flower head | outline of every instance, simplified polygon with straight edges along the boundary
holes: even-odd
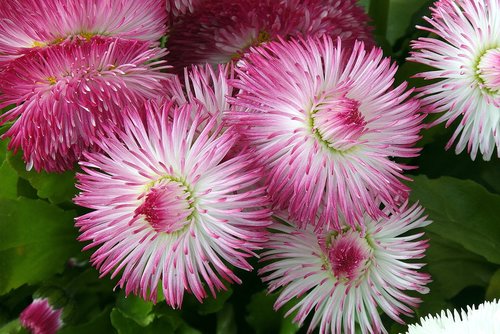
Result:
[[[286,315],[296,312],[294,320],[301,325],[308,315],[313,312],[309,332],[319,325],[319,333],[336,333],[353,334],[357,323],[363,333],[385,333],[377,307],[402,324],[401,314],[408,315],[412,313],[411,307],[417,306],[421,299],[407,295],[405,291],[429,292],[425,286],[430,280],[428,274],[417,272],[424,264],[406,261],[422,258],[427,247],[426,240],[417,240],[423,233],[407,234],[409,231],[429,224],[422,215],[423,209],[416,205],[408,208],[405,203],[398,212],[378,221],[374,221],[365,215],[365,232],[346,226],[340,231],[326,230],[316,235],[311,228],[301,229],[280,219],[272,226],[262,261],[273,261],[260,270],[271,291],[279,290],[279,296],[275,304],[276,310],[292,300],[294,305]]]
[[[467,307],[467,311],[463,310],[460,312],[456,310],[452,312],[451,310],[442,311],[440,315],[426,317],[421,320],[420,324],[410,325],[407,334],[425,334],[429,333],[436,334],[461,334],[484,333],[490,333],[492,334],[499,333],[500,327],[500,301],[494,301],[481,304],[476,308],[472,306]]]
[[[95,37],[89,41],[77,40],[70,41],[28,54],[24,57],[13,60],[4,72],[0,82],[1,100],[0,107],[16,104],[15,108],[0,116],[1,122],[14,121],[12,126],[4,135],[12,138],[9,148],[22,148],[29,170],[33,165],[36,170],[61,171],[71,168],[83,151],[93,146],[100,133],[108,126],[121,124],[122,110],[125,106],[142,104],[145,99],[157,97],[163,90],[163,83],[171,76],[159,71],[165,68],[164,61],[154,60],[165,55],[165,50],[157,48],[150,48],[151,44],[147,42]]]
[[[33,334],[55,334],[62,326],[61,314],[63,310],[56,310],[50,305],[47,299],[41,299],[37,298],[25,309],[20,313],[19,319],[22,326]]]
[[[459,119],[454,133],[446,148],[450,148],[456,141],[456,154],[460,153],[466,148],[473,160],[480,151],[484,160],[490,159],[496,146],[498,158],[500,155],[500,33],[500,3],[496,0],[440,0],[431,8],[432,16],[426,19],[432,27],[419,27],[438,36],[440,38],[420,38],[412,44],[414,51],[409,59],[432,67],[435,69],[416,75],[433,82],[421,88],[422,101],[428,112],[443,113],[433,124],[445,122],[447,127]]]
[[[242,92],[230,101],[238,106],[247,108],[246,112],[230,111],[228,118],[238,126],[242,134],[256,149],[257,160],[266,166],[268,190],[277,209],[288,209],[292,217],[301,224],[307,223],[340,229],[340,221],[344,219],[349,226],[357,226],[365,213],[375,219],[384,215],[379,206],[380,201],[389,208],[395,208],[406,198],[408,189],[399,179],[403,178],[402,171],[407,167],[393,161],[390,157],[412,157],[417,155],[419,149],[412,147],[419,138],[422,116],[418,112],[418,100],[408,98],[410,91],[405,91],[406,84],[393,88],[395,65],[382,55],[382,50],[378,48],[366,51],[362,43],[356,43],[353,49],[344,49],[339,40],[337,44],[329,37],[288,42],[270,43],[255,49],[244,58],[236,71],[239,76],[232,84]]]
[[[226,160],[225,157],[239,137],[232,127],[223,131],[223,124],[197,104],[187,104],[175,108],[172,103],[160,105],[154,101],[146,105],[146,119],[142,120],[138,113],[130,111],[123,131],[100,142],[103,153],[85,153],[87,160],[81,163],[84,173],[78,175],[80,194],[75,200],[77,204],[94,210],[78,218],[76,223],[82,233],[79,240],[92,242],[85,248],[98,247],[90,259],[103,275],[112,273],[112,277],[122,274],[118,285],[147,299],[155,300],[159,283],[169,306],[180,307],[185,290],[191,293],[200,301],[206,296],[206,287],[214,296],[217,290],[225,289],[224,282],[240,282],[230,267],[251,270],[247,260],[265,239],[265,227],[269,225],[270,212],[264,189],[254,186],[260,177],[261,170],[253,168],[252,160],[246,152]]]
[[[169,55],[169,61],[179,70],[191,64],[202,64],[206,62],[210,64],[226,63],[233,59],[238,58],[251,47],[276,39],[280,36],[283,38],[328,35],[342,38],[345,44],[352,44],[356,39],[371,43],[371,28],[367,25],[368,17],[360,7],[352,0],[283,0],[221,0],[217,1],[205,1],[199,4],[193,12],[178,18],[171,28],[171,34],[168,41]]]
[[[0,1],[0,61],[14,58],[25,53],[33,48],[59,43],[70,37],[78,36],[88,38],[96,35],[101,36],[110,36],[154,42],[158,41],[166,32],[166,14],[163,0],[109,0],[105,1],[89,0],[49,0],[45,1],[18,0],[14,1]]]

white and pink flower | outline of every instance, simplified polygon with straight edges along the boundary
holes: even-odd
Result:
[[[456,129],[446,148],[456,145],[455,151],[458,154],[466,150],[473,160],[481,153],[483,160],[490,160],[496,147],[498,157],[500,157],[500,36],[500,2],[496,0],[439,0],[431,8],[432,16],[426,19],[431,27],[418,27],[435,35],[437,37],[422,37],[412,43],[414,51],[409,59],[434,68],[415,76],[433,81],[420,89],[423,104],[428,113],[440,113],[441,115],[432,125],[443,123],[448,127],[455,123]]]
[[[147,99],[156,97],[163,92],[165,82],[172,76],[161,71],[166,68],[165,61],[157,59],[165,56],[166,50],[152,47],[150,42],[109,38],[93,37],[90,41],[77,39],[28,53],[23,57],[12,60],[0,79],[1,102],[0,109],[15,103],[16,107],[0,116],[1,123],[14,122],[4,136],[11,138],[9,149],[22,149],[28,169],[52,171],[63,171],[71,168],[80,157],[82,152],[93,147],[101,133],[108,131],[106,127],[121,125],[123,108],[130,105],[140,105]]]
[[[418,112],[419,102],[409,96],[411,91],[406,91],[406,83],[393,88],[396,65],[383,56],[381,48],[365,49],[363,43],[355,43],[354,49],[344,48],[340,41],[336,42],[329,37],[286,42],[272,42],[253,50],[238,63],[237,78],[231,82],[241,92],[230,102],[246,111],[231,110],[227,118],[238,126],[243,138],[253,145],[257,159],[267,169],[267,187],[276,210],[286,210],[303,228],[306,223],[316,225],[317,229],[326,228],[340,229],[342,220],[352,227],[361,226],[365,213],[374,219],[384,216],[380,203],[393,210],[406,199],[409,188],[400,181],[407,178],[401,173],[410,167],[394,161],[393,157],[408,158],[417,156],[419,151],[414,145],[418,139],[423,116]]]
[[[20,56],[34,48],[60,43],[68,38],[77,37],[90,38],[94,36],[118,37],[155,43],[166,33],[166,26],[167,16],[165,11],[164,0],[109,0],[105,1],[89,0],[47,0],[43,1],[21,0],[0,2],[0,61],[6,61]]]
[[[264,281],[268,283],[270,292],[279,291],[279,296],[274,306],[277,310],[287,304],[291,305],[286,315],[295,314],[294,321],[301,325],[307,317],[311,318],[308,332],[312,332],[319,325],[319,333],[354,334],[358,326],[362,333],[386,333],[379,312],[379,308],[390,317],[400,323],[404,323],[400,315],[412,315],[412,307],[417,307],[421,300],[408,294],[409,290],[425,294],[429,291],[425,284],[430,282],[429,274],[418,272],[424,265],[413,260],[422,258],[427,247],[427,240],[418,240],[424,233],[410,231],[430,224],[423,215],[423,209],[417,205],[409,207],[405,204],[395,213],[386,212],[389,217],[374,221],[368,215],[364,217],[364,232],[346,225],[340,230],[325,230],[317,235],[310,226],[304,229],[299,228],[293,223],[279,217],[270,229],[269,241],[265,243],[265,250],[262,260],[270,263],[259,271]]]
[[[231,267],[247,270],[252,269],[247,260],[265,239],[265,227],[270,224],[270,212],[264,188],[255,186],[261,176],[261,170],[255,167],[247,151],[230,158],[225,158],[239,137],[233,128],[226,129],[217,118],[205,111],[202,105],[194,103],[177,107],[170,103],[147,102],[145,119],[132,110],[126,118],[124,130],[100,142],[101,153],[87,153],[85,161],[81,163],[84,173],[78,175],[80,193],[75,202],[94,211],[78,218],[76,224],[81,230],[80,240],[92,242],[85,248],[98,247],[90,259],[102,275],[121,276],[118,285],[128,293],[133,292],[148,300],[156,300],[158,287],[162,288],[167,304],[180,308],[185,290],[201,300],[207,296],[206,288],[215,296],[218,290],[226,289],[225,284],[240,281]]]

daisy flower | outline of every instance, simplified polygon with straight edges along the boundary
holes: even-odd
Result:
[[[414,51],[409,59],[434,68],[416,76],[434,81],[420,89],[423,103],[429,113],[443,113],[432,125],[444,122],[447,127],[457,120],[456,129],[446,148],[450,148],[456,143],[455,151],[459,155],[465,148],[474,161],[479,151],[484,160],[490,160],[496,147],[498,157],[500,157],[500,13],[500,2],[496,0],[440,0],[431,8],[432,16],[426,19],[431,27],[418,27],[436,35],[436,38],[420,38],[412,43]]]
[[[419,324],[410,325],[407,334],[472,334],[481,333],[496,334],[500,333],[500,302],[497,301],[481,303],[477,308],[468,306],[467,311],[463,310],[459,311],[442,311],[440,315],[424,317]]]
[[[423,233],[408,234],[413,230],[428,225],[427,217],[422,217],[423,209],[416,204],[410,207],[404,204],[398,212],[378,221],[374,221],[368,216],[364,216],[365,232],[346,226],[340,231],[326,230],[316,235],[311,228],[300,229],[293,224],[280,218],[273,224],[262,260],[272,262],[260,270],[263,280],[269,284],[269,292],[279,290],[279,296],[274,306],[277,310],[289,302],[291,307],[285,316],[295,313],[294,321],[301,325],[309,314],[311,320],[308,332],[319,326],[319,333],[355,334],[357,326],[363,333],[385,333],[379,313],[379,308],[399,323],[403,323],[400,315],[409,315],[413,312],[410,307],[416,307],[422,300],[408,295],[405,291],[429,292],[425,286],[430,280],[429,275],[418,271],[424,265],[409,260],[422,258],[427,247],[426,240],[417,240]]]
[[[8,1],[0,1],[0,61],[7,60],[20,56],[33,48],[59,43],[69,37],[78,36],[89,38],[96,35],[103,36],[110,36],[156,42],[166,33],[166,14],[163,0],[108,0],[104,1],[92,0],[73,1],[69,0],[48,0],[44,1],[22,0]]]
[[[62,309],[56,310],[50,305],[47,299],[36,298],[27,308],[25,308],[22,312],[19,317],[20,322],[22,327],[28,330],[33,334],[55,334],[63,325],[61,318]]]
[[[371,28],[367,25],[368,17],[362,8],[358,6],[354,0],[247,0],[243,1],[225,0],[201,2],[192,13],[180,17],[173,23],[167,45],[170,51],[169,62],[178,70],[191,64],[214,64],[225,63],[238,58],[251,47],[275,39],[279,36],[285,38],[303,36],[319,36],[324,34],[336,37],[341,37],[346,44],[352,44],[356,39],[371,43]]]
[[[22,148],[28,170],[33,167],[37,170],[60,171],[71,169],[83,151],[91,147],[106,126],[121,124],[122,110],[127,105],[140,105],[145,99],[157,97],[163,90],[163,82],[172,76],[159,71],[166,68],[164,61],[154,60],[165,55],[166,51],[158,48],[151,48],[150,42],[94,37],[90,41],[74,40],[35,52],[30,53],[23,57],[13,60],[3,73],[0,82],[1,99],[0,108],[13,104],[18,105],[0,117],[2,123],[13,121],[14,123],[4,135],[11,138],[8,148],[16,150]]]
[[[155,302],[159,285],[167,303],[173,307],[181,307],[185,290],[201,301],[207,295],[206,288],[215,296],[216,292],[225,288],[225,282],[241,283],[231,268],[252,269],[247,260],[265,239],[265,229],[270,223],[270,212],[264,188],[254,187],[262,172],[254,167],[248,154],[244,153],[229,159],[224,159],[239,137],[232,127],[223,131],[223,125],[199,104],[187,104],[177,108],[171,103],[162,105],[150,101],[146,106],[146,119],[142,120],[140,114],[132,111],[127,116],[124,130],[99,142],[103,153],[85,153],[86,161],[81,163],[84,173],[78,175],[80,193],[75,202],[94,211],[78,218],[76,224],[81,230],[80,241],[92,241],[85,249],[99,247],[90,259],[102,275],[121,276],[118,285],[128,293],[132,292]]]
[[[230,111],[227,119],[239,126],[242,136],[255,147],[257,159],[266,167],[268,191],[277,210],[286,208],[302,228],[305,221],[319,228],[326,227],[341,228],[340,220],[354,227],[361,221],[365,212],[374,219],[384,215],[379,206],[381,200],[386,207],[395,208],[407,197],[408,187],[401,182],[403,170],[409,167],[393,161],[392,157],[415,157],[420,149],[413,147],[418,139],[423,115],[418,113],[419,101],[408,97],[411,91],[405,91],[406,83],[393,88],[396,65],[383,56],[380,47],[365,51],[363,43],[356,43],[352,49],[344,49],[339,39],[336,44],[329,36],[324,38],[285,42],[274,42],[255,49],[240,61],[240,67],[235,69],[239,77],[231,83],[242,92],[230,101],[238,106],[249,109],[245,112]]]

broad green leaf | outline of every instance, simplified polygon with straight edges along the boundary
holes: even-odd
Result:
[[[500,269],[498,269],[491,278],[488,287],[486,291],[486,300],[489,300],[500,299]]]
[[[456,243],[431,232],[427,232],[426,237],[430,239],[430,246],[426,253],[424,260],[427,264],[425,268],[431,275],[433,280],[430,292],[431,295],[441,296],[445,299],[450,299],[456,295],[467,286],[479,286],[486,287],[497,266],[487,262],[484,258],[469,251],[460,245]],[[428,298],[435,302],[437,298]]]
[[[25,168],[25,164],[20,154],[10,155],[9,160],[11,164],[18,172],[19,176],[29,181],[32,187],[37,190],[37,195],[41,198],[47,199],[54,204],[59,204],[65,202],[70,202],[77,192],[75,185],[76,180],[74,171],[69,171],[62,173],[53,173],[41,172],[39,173],[33,170],[28,172]]]
[[[425,176],[416,176],[413,183],[411,197],[413,201],[419,201],[433,222],[427,229],[445,238],[459,244],[468,250],[484,257],[491,262],[500,264],[500,195],[493,194],[473,181],[461,180],[449,177],[443,177],[436,179],[430,179]]]
[[[216,334],[237,334],[237,326],[235,321],[234,310],[233,306],[227,302],[223,309],[217,313],[217,323]]]
[[[49,277],[56,273],[61,272],[68,258],[79,252],[81,245],[76,241],[77,231],[73,226],[74,212],[62,210],[44,201],[21,198],[17,200],[0,199],[0,295],[5,293],[24,284],[33,284]]]
[[[423,132],[424,137],[422,141],[428,141],[429,132],[438,132],[436,136],[434,136],[432,145],[426,145],[416,163],[419,168],[419,173],[424,174],[432,178],[436,178],[442,176],[449,176],[461,179],[469,179],[480,184],[485,187],[490,191],[500,194],[500,159],[493,159],[490,161],[484,161],[478,157],[476,161],[472,161],[467,153],[463,151],[460,155],[455,154],[454,149],[445,150],[445,146],[454,131],[453,125],[446,131],[439,132],[444,127],[440,125]]]
[[[387,39],[391,44],[395,43],[397,39],[401,38],[405,34],[412,23],[412,18],[415,13],[421,8],[428,5],[430,1],[428,0],[390,0],[388,18],[387,30],[386,35]],[[376,5],[378,1],[372,1]]]
[[[110,309],[108,308],[101,312],[98,316],[87,322],[82,324],[69,326],[64,326],[57,334],[89,334],[96,333],[94,334],[103,333],[113,333],[113,328],[110,321]]]
[[[116,303],[116,307],[124,314],[122,315],[134,320],[138,324],[143,327],[148,325],[154,320],[153,307],[154,306],[152,302],[148,302],[136,296],[132,295],[126,297],[123,291],[122,291],[117,299]]]
[[[7,160],[7,147],[8,143],[7,140],[0,140],[0,198],[9,198],[13,199],[17,198],[17,184],[18,176],[16,171],[12,167]]]
[[[0,334],[25,334],[25,330],[23,330],[19,321],[19,319],[16,319],[0,327]]]
[[[0,163],[0,198],[13,199],[17,199],[17,191],[18,177],[17,173],[11,166],[7,160],[3,161],[3,163]]]

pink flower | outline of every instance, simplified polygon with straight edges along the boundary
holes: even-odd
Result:
[[[1,122],[14,121],[12,126],[4,135],[12,138],[9,147],[15,150],[22,147],[28,170],[33,166],[36,170],[61,171],[71,168],[83,151],[93,146],[100,133],[107,131],[106,127],[121,124],[122,110],[125,106],[142,104],[145,99],[157,97],[163,90],[163,82],[170,76],[159,71],[166,68],[164,61],[154,60],[165,55],[165,49],[150,48],[151,44],[147,42],[95,37],[89,41],[76,40],[29,53],[24,57],[14,60],[3,73],[0,83],[0,90],[3,94],[1,108],[11,104],[17,104],[15,108],[0,116]]]
[[[110,36],[156,42],[166,33],[166,14],[163,0],[108,0],[104,1],[90,0],[46,0],[42,1],[22,0],[14,1],[0,1],[0,61],[11,59],[28,52],[31,48],[59,43],[69,37],[79,36],[89,38],[96,35],[103,36]]]
[[[155,300],[160,282],[167,304],[180,308],[185,290],[201,300],[206,296],[206,288],[215,296],[216,292],[225,288],[224,281],[241,283],[230,267],[251,270],[247,260],[265,239],[265,227],[269,225],[270,213],[264,189],[254,186],[261,176],[261,170],[255,169],[248,152],[226,160],[226,156],[239,137],[232,127],[223,132],[223,125],[199,104],[186,104],[179,108],[169,104],[160,105],[150,101],[146,106],[146,120],[141,120],[140,114],[131,110],[126,118],[124,131],[100,142],[102,153],[85,153],[87,161],[81,163],[84,173],[78,175],[80,193],[75,202],[94,211],[78,218],[76,223],[82,233],[79,239],[92,241],[86,248],[99,247],[90,259],[102,275],[121,276],[118,285],[128,293],[133,292],[145,299]]]
[[[166,0],[166,4],[167,12],[174,18],[177,16],[188,13],[192,13],[194,10],[195,6],[199,4],[199,2],[204,1],[202,0]]]
[[[207,62],[211,64],[226,63],[233,59],[238,58],[251,47],[275,39],[279,36],[284,38],[304,36],[319,36],[324,34],[336,37],[342,37],[345,44],[352,44],[356,39],[371,43],[371,28],[367,25],[368,17],[354,0],[247,0],[243,1],[225,0],[217,1],[203,1],[195,8],[194,12],[177,18],[172,27],[168,42],[169,53],[169,62],[180,72],[184,66],[192,64],[203,64]]]
[[[55,334],[62,326],[61,314],[63,310],[55,310],[49,303],[47,299],[41,299],[37,298],[26,308],[22,312],[19,317],[22,327],[29,330],[33,334]]]
[[[500,2],[496,0],[440,0],[433,5],[431,18],[425,18],[432,27],[418,27],[431,33],[440,38],[420,38],[412,44],[414,51],[409,59],[431,67],[434,69],[416,75],[433,82],[421,88],[422,104],[429,113],[443,113],[432,125],[444,122],[448,128],[455,120],[456,129],[446,148],[450,148],[456,142],[456,154],[461,153],[465,148],[474,161],[479,150],[484,160],[490,160],[496,146],[498,158],[500,155],[500,46]]]
[[[296,312],[294,321],[301,325],[309,315],[311,320],[308,332],[319,326],[319,333],[355,334],[356,322],[363,333],[387,333],[383,327],[379,312],[379,308],[399,323],[404,323],[400,315],[409,315],[413,312],[409,306],[416,307],[422,300],[408,295],[405,291],[415,291],[426,294],[429,290],[424,286],[431,281],[429,275],[417,271],[424,266],[411,260],[423,258],[428,243],[424,240],[416,240],[424,233],[408,234],[411,230],[430,224],[422,215],[423,209],[416,205],[408,208],[405,203],[399,211],[393,214],[386,212],[389,217],[374,221],[368,216],[364,217],[365,232],[344,225],[340,231],[326,230],[317,235],[310,227],[302,230],[280,218],[271,227],[271,231],[262,260],[272,262],[260,270],[260,274],[265,275],[263,280],[268,283],[270,292],[280,289],[279,296],[275,304],[276,309],[280,308],[291,301],[291,307],[286,315]]]
[[[362,43],[356,43],[353,49],[344,49],[339,40],[336,44],[330,37],[268,44],[254,49],[241,62],[236,71],[239,76],[232,84],[242,92],[232,101],[236,106],[248,108],[246,112],[231,111],[228,116],[239,128],[242,134],[255,148],[257,160],[266,167],[268,190],[276,209],[288,209],[291,216],[303,227],[306,222],[321,227],[340,229],[342,220],[352,227],[359,226],[365,213],[374,219],[384,216],[379,203],[393,210],[407,197],[408,187],[401,182],[402,172],[408,167],[392,160],[392,157],[415,157],[420,149],[412,147],[418,139],[423,116],[418,113],[418,100],[408,98],[411,91],[405,91],[406,84],[392,88],[396,68],[378,47],[366,52]]]

